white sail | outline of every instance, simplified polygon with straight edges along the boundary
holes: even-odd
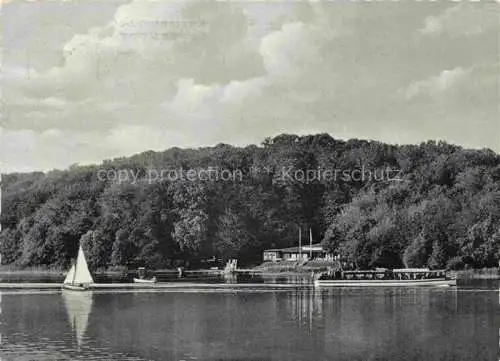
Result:
[[[64,284],[73,284],[73,280],[75,275],[75,265],[74,262],[64,281]]]
[[[80,245],[76,261],[71,268],[66,277],[63,284],[79,285],[77,284],[89,284],[94,283],[94,281],[88,267],[81,245]]]
[[[85,332],[86,332],[89,316],[91,312],[93,300],[92,297],[92,293],[85,293],[63,292],[62,294],[68,315],[68,319],[72,329],[76,336],[77,345],[81,346]]]
[[[85,284],[94,283],[94,281],[88,267],[81,245],[80,245],[76,263],[75,270],[75,274],[73,282],[75,284]]]

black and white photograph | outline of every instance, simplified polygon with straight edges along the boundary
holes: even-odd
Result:
[[[0,361],[450,361],[500,361],[500,0],[0,0]]]

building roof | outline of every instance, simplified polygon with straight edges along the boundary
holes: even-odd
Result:
[[[289,248],[273,249],[268,249],[263,251],[266,252],[277,252],[288,253],[286,252],[295,253],[299,253],[300,251],[299,247],[287,247]],[[319,251],[324,250],[324,249],[321,244],[322,243],[312,244],[312,251]],[[306,246],[302,246],[302,252],[307,252],[311,249],[309,245]]]
[[[320,251],[324,250],[324,247],[320,244],[318,245],[306,246],[302,246],[302,250],[305,251],[310,251],[308,250],[316,251]]]

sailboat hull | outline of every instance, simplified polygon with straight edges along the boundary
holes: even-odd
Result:
[[[62,289],[70,290],[75,291],[85,291],[91,289],[91,286],[89,285],[81,285],[83,286],[77,285],[67,284],[63,284],[62,287]]]
[[[135,278],[134,276],[134,283],[143,283],[147,284],[156,283],[158,278],[154,277],[151,279],[145,279]]]

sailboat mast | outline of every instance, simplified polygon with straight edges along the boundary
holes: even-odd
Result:
[[[72,283],[74,286],[75,282],[75,279],[77,271],[77,266],[78,254],[77,257],[74,263],[75,264],[75,268],[74,270]]]
[[[302,260],[302,251],[301,236],[301,230],[299,227],[299,259]]]

